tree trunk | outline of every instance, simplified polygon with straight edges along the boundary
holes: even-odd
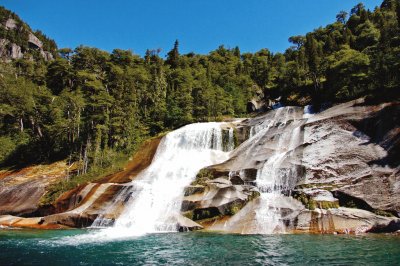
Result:
[[[44,137],[43,136],[41,129],[41,128],[38,124],[37,126],[37,131],[40,138]]]
[[[20,126],[20,130],[22,133],[24,129],[24,125],[23,120],[21,117],[19,121]]]

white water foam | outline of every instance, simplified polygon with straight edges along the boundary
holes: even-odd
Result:
[[[129,199],[125,199],[125,209],[115,222],[113,227],[107,228],[94,233],[93,239],[112,239],[139,236],[148,233],[173,232],[177,230],[177,217],[180,211],[184,188],[192,182],[199,170],[207,166],[220,163],[229,158],[229,151],[223,151],[222,123],[198,123],[185,126],[166,135],[161,142],[150,166],[131,182],[121,195],[128,195]],[[97,226],[108,225],[109,221],[100,220],[96,221]],[[229,135],[233,142],[233,131],[229,131]],[[228,143],[229,149],[233,149],[232,143]]]

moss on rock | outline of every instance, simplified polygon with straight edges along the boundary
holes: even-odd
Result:
[[[229,137],[230,128],[227,128],[222,130],[222,141],[223,149],[224,151],[228,151],[230,147],[229,148],[230,140],[230,135]],[[233,128],[233,148],[236,148],[238,145],[237,129],[235,128]]]
[[[247,201],[239,200],[235,200],[227,205],[225,210],[224,211],[223,215],[228,215],[232,216],[239,212],[242,208],[246,205]]]
[[[208,208],[196,209],[193,211],[192,220],[196,221],[201,220],[212,218],[216,216],[220,216],[221,214],[218,208],[216,207],[210,207]]]
[[[315,200],[310,196],[304,193],[299,191],[295,191],[292,196],[303,204],[307,209],[311,210],[315,210],[316,208],[323,209],[339,208],[340,206],[338,201],[317,201]]]
[[[194,215],[193,211],[188,211],[181,213],[183,216],[189,219],[193,220],[194,216]]]
[[[315,201],[318,207],[318,208],[323,209],[339,208],[340,206],[338,201]]]
[[[196,175],[196,179],[191,183],[191,186],[202,185],[206,185],[206,181],[211,180],[215,178],[213,172],[213,171],[208,168],[204,168],[199,171],[200,172]]]
[[[184,192],[184,196],[188,196],[200,193],[203,193],[205,190],[205,186],[199,185],[193,185],[195,186],[191,186],[185,187]]]
[[[394,214],[388,211],[377,209],[373,211],[375,214],[386,217],[397,217]]]

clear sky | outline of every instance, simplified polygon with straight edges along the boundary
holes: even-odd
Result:
[[[110,51],[115,48],[132,49],[135,53],[143,55],[145,50],[161,48],[163,54],[171,49],[175,40],[179,40],[181,53],[195,52],[205,54],[215,49],[221,44],[232,48],[238,45],[242,52],[254,52],[263,48],[268,48],[274,52],[282,52],[289,47],[288,37],[305,33],[334,21],[337,13],[342,10],[349,12],[351,8],[361,1],[367,8],[372,9],[380,4],[383,0],[151,0],[116,0],[112,1],[98,0],[0,0],[0,4],[15,12],[34,29],[40,29],[47,35],[55,40],[60,48],[65,47],[74,48],[81,44]]]

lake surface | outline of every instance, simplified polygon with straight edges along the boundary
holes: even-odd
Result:
[[[352,264],[361,265],[400,265],[400,236],[386,235],[345,236],[341,235],[237,235],[202,233],[195,232],[181,233],[152,234],[126,239],[114,239],[109,241],[88,230],[43,231],[33,230],[10,230],[0,229],[0,265],[103,265],[250,265],[348,265]]]

